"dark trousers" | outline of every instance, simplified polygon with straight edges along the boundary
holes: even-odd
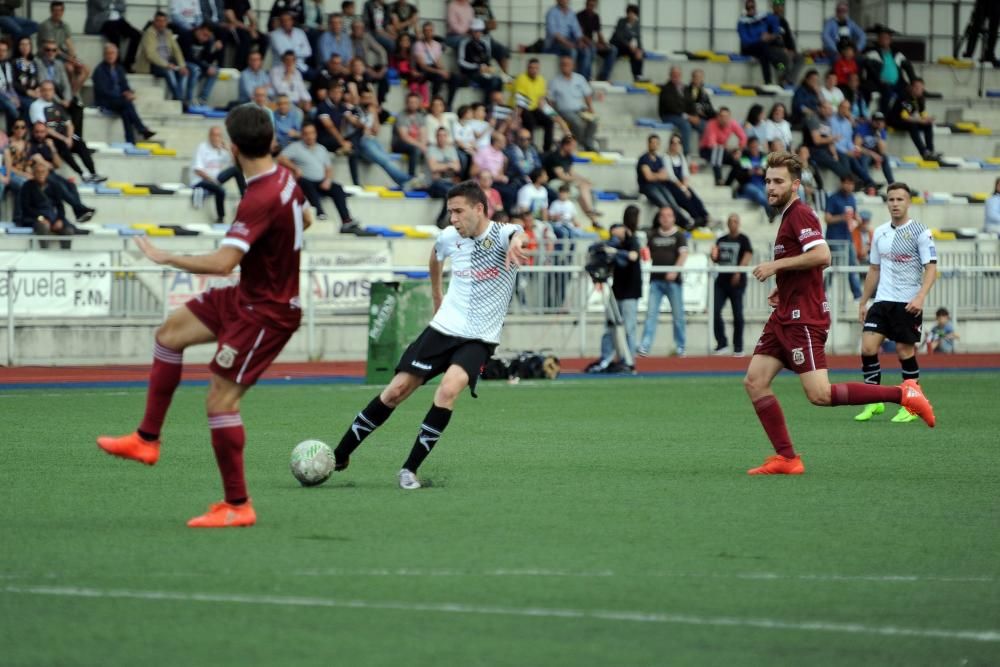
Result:
[[[730,151],[723,146],[716,146],[714,147],[706,147],[700,149],[700,153],[703,158],[710,163],[714,176],[717,185],[721,185],[723,181],[722,174],[722,167],[725,165],[731,168],[740,166]]]
[[[266,55],[269,42],[269,38],[266,33],[258,33],[258,37],[254,39],[247,30],[231,29],[220,27],[215,30],[215,37],[225,44],[233,47],[235,52],[234,57],[234,67],[241,70],[246,68],[249,55],[254,45],[262,55]]]
[[[412,178],[416,175],[416,171],[423,153],[420,148],[405,142],[396,136],[394,131],[391,142],[391,148],[392,152],[407,155],[408,175]]]
[[[837,153],[835,158],[827,147],[818,147],[813,150],[811,157],[813,162],[820,167],[834,172],[838,178],[842,179],[847,175],[853,173],[846,155]]]
[[[73,156],[75,155],[80,157],[89,173],[92,175],[96,173],[95,166],[89,150],[84,141],[77,135],[73,135],[73,145],[69,147],[62,141],[57,140],[53,141],[60,156],[72,170],[83,177],[83,173]]]
[[[112,21],[107,21],[100,27],[100,34],[108,41],[115,44],[123,55],[121,63],[128,70],[132,70],[141,38],[141,32],[122,19]],[[122,50],[122,40],[128,40],[127,50]]]
[[[694,191],[689,188],[689,194],[686,194],[682,188],[675,182],[667,180],[664,184],[676,203],[687,212],[698,226],[704,226],[709,221],[709,215],[703,203]]]
[[[501,90],[502,86],[502,81],[499,76],[485,76],[478,72],[463,72],[458,75],[453,75],[452,85],[456,87],[468,86],[474,83],[483,91],[483,102],[489,105],[490,97],[493,91]]]
[[[760,62],[764,81],[768,85],[772,83],[772,65],[778,67],[781,76],[783,79],[789,65],[787,53],[782,46],[773,45],[762,42],[741,47],[741,54],[754,57]]]
[[[727,300],[731,303],[733,316],[733,346],[734,352],[743,352],[743,330],[744,326],[743,299],[746,285],[733,286],[731,280],[732,274],[723,274],[717,277],[714,288],[714,333],[718,349],[728,345],[722,312]]]
[[[140,118],[132,102],[123,98],[106,101],[106,108],[111,111],[120,115],[123,123],[125,141],[129,143],[135,143],[135,129],[144,134],[148,130]]]
[[[193,187],[196,189],[201,189],[213,195],[215,200],[216,215],[219,220],[225,219],[225,198],[226,194],[224,188],[217,182],[213,182],[202,180]]]
[[[624,44],[620,42],[612,42],[611,44],[616,50],[619,55],[625,54],[629,57],[631,71],[634,79],[642,77],[643,71],[644,59],[635,57],[632,52],[628,44]]]
[[[982,29],[985,25],[988,32],[980,59],[987,61],[996,58],[995,49],[998,38],[998,29],[1000,29],[1000,5],[996,4],[995,0],[979,0],[975,5],[969,24],[970,31],[967,36],[968,40],[964,55],[965,58],[972,58]]]
[[[328,189],[321,189],[321,182],[301,178],[298,182],[306,198],[319,214],[323,214],[324,210],[321,203],[322,196],[327,196],[332,199],[343,224],[349,224],[352,220],[346,201],[346,195],[341,185],[332,181]]]
[[[447,96],[442,97],[444,98],[447,110],[451,110],[455,95],[459,87],[453,79],[447,80],[437,73],[422,71],[424,78],[430,83],[431,95],[433,97],[441,96],[441,87],[447,83],[448,87],[448,91]]]
[[[934,152],[934,138],[933,125],[929,124],[916,123],[903,120],[899,120],[894,126],[908,132],[915,146],[922,157],[928,154]]]
[[[539,108],[532,110],[522,109],[522,126],[533,134],[536,128],[541,127],[543,130],[543,152],[548,152],[551,150],[553,143],[554,121]]]
[[[49,174],[48,181],[49,191],[55,195],[52,199],[57,199],[69,205],[73,210],[76,217],[78,218],[90,209],[82,203],[75,185],[60,175],[53,172]]]
[[[223,170],[217,175],[217,180],[220,185],[224,185],[230,179],[235,178],[241,197],[245,193],[247,186],[245,178],[242,172],[236,165]]]

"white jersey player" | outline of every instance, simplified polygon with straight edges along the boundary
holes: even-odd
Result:
[[[484,193],[474,181],[467,181],[454,186],[447,195],[448,209],[452,225],[439,236],[430,259],[430,271],[435,313],[429,325],[402,355],[391,383],[356,416],[335,450],[336,470],[347,469],[351,455],[366,437],[388,419],[393,410],[428,380],[443,374],[431,407],[424,419],[409,456],[398,475],[400,487],[410,490],[421,488],[415,472],[441,436],[450,419],[455,400],[468,385],[474,394],[480,371],[498,344],[505,317],[514,292],[518,266],[526,259],[523,248],[525,236],[520,225],[492,223],[486,215],[487,203]],[[442,290],[444,261],[451,259],[451,280],[446,296]]]

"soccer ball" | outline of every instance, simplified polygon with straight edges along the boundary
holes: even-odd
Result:
[[[332,474],[336,462],[331,448],[323,442],[316,440],[306,440],[296,445],[291,454],[290,467],[293,476],[305,487],[315,486],[324,483]]]

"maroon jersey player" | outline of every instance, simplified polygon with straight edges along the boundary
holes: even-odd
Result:
[[[830,261],[830,251],[823,237],[819,222],[812,210],[797,198],[803,166],[793,154],[783,152],[769,154],[765,180],[769,204],[780,212],[781,219],[774,246],[774,259],[755,268],[752,275],[762,282],[775,275],[777,287],[769,294],[768,302],[774,309],[755,348],[744,382],[746,390],[775,452],[759,467],[748,470],[749,474],[802,474],[805,466],[794,450],[780,405],[771,388],[774,377],[785,367],[797,373],[807,397],[816,406],[860,405],[877,402],[897,403],[916,414],[933,427],[935,419],[932,407],[916,383],[908,381],[897,387],[884,387],[859,383],[830,384],[824,349],[830,320],[822,273]]]
[[[143,238],[136,239],[139,247],[150,260],[196,274],[228,275],[240,265],[240,280],[237,286],[208,290],[172,313],[156,332],[145,414],[136,432],[120,437],[99,436],[98,445],[109,454],[153,465],[159,458],[161,428],[174,392],[180,382],[183,350],[189,346],[212,342],[218,346],[210,365],[212,375],[206,403],[211,439],[224,487],[225,501],[212,505],[207,513],[188,522],[189,527],[253,526],[256,516],[246,490],[243,465],[245,434],[239,410],[241,397],[270,365],[299,326],[301,315],[299,292],[299,263],[304,231],[311,218],[303,210],[304,197],[290,171],[275,164],[269,154],[274,131],[268,114],[255,105],[243,105],[230,112],[226,120],[234,157],[246,178],[247,188],[228,233],[214,253],[195,256],[173,255],[154,246]]]

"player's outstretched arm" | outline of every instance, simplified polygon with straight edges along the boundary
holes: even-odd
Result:
[[[135,237],[135,243],[147,258],[158,264],[171,266],[190,273],[206,275],[227,275],[231,274],[243,257],[243,251],[233,246],[227,245],[222,246],[213,253],[202,255],[176,255],[156,247],[146,237]]]
[[[518,232],[511,237],[505,261],[505,268],[509,268],[513,265],[520,266],[526,263],[528,258],[523,246],[526,235],[522,232]]]
[[[757,266],[753,272],[754,277],[763,282],[777,273],[783,271],[799,271],[808,270],[818,267],[826,267],[830,265],[831,255],[829,246],[823,241],[800,255],[763,263]]]

